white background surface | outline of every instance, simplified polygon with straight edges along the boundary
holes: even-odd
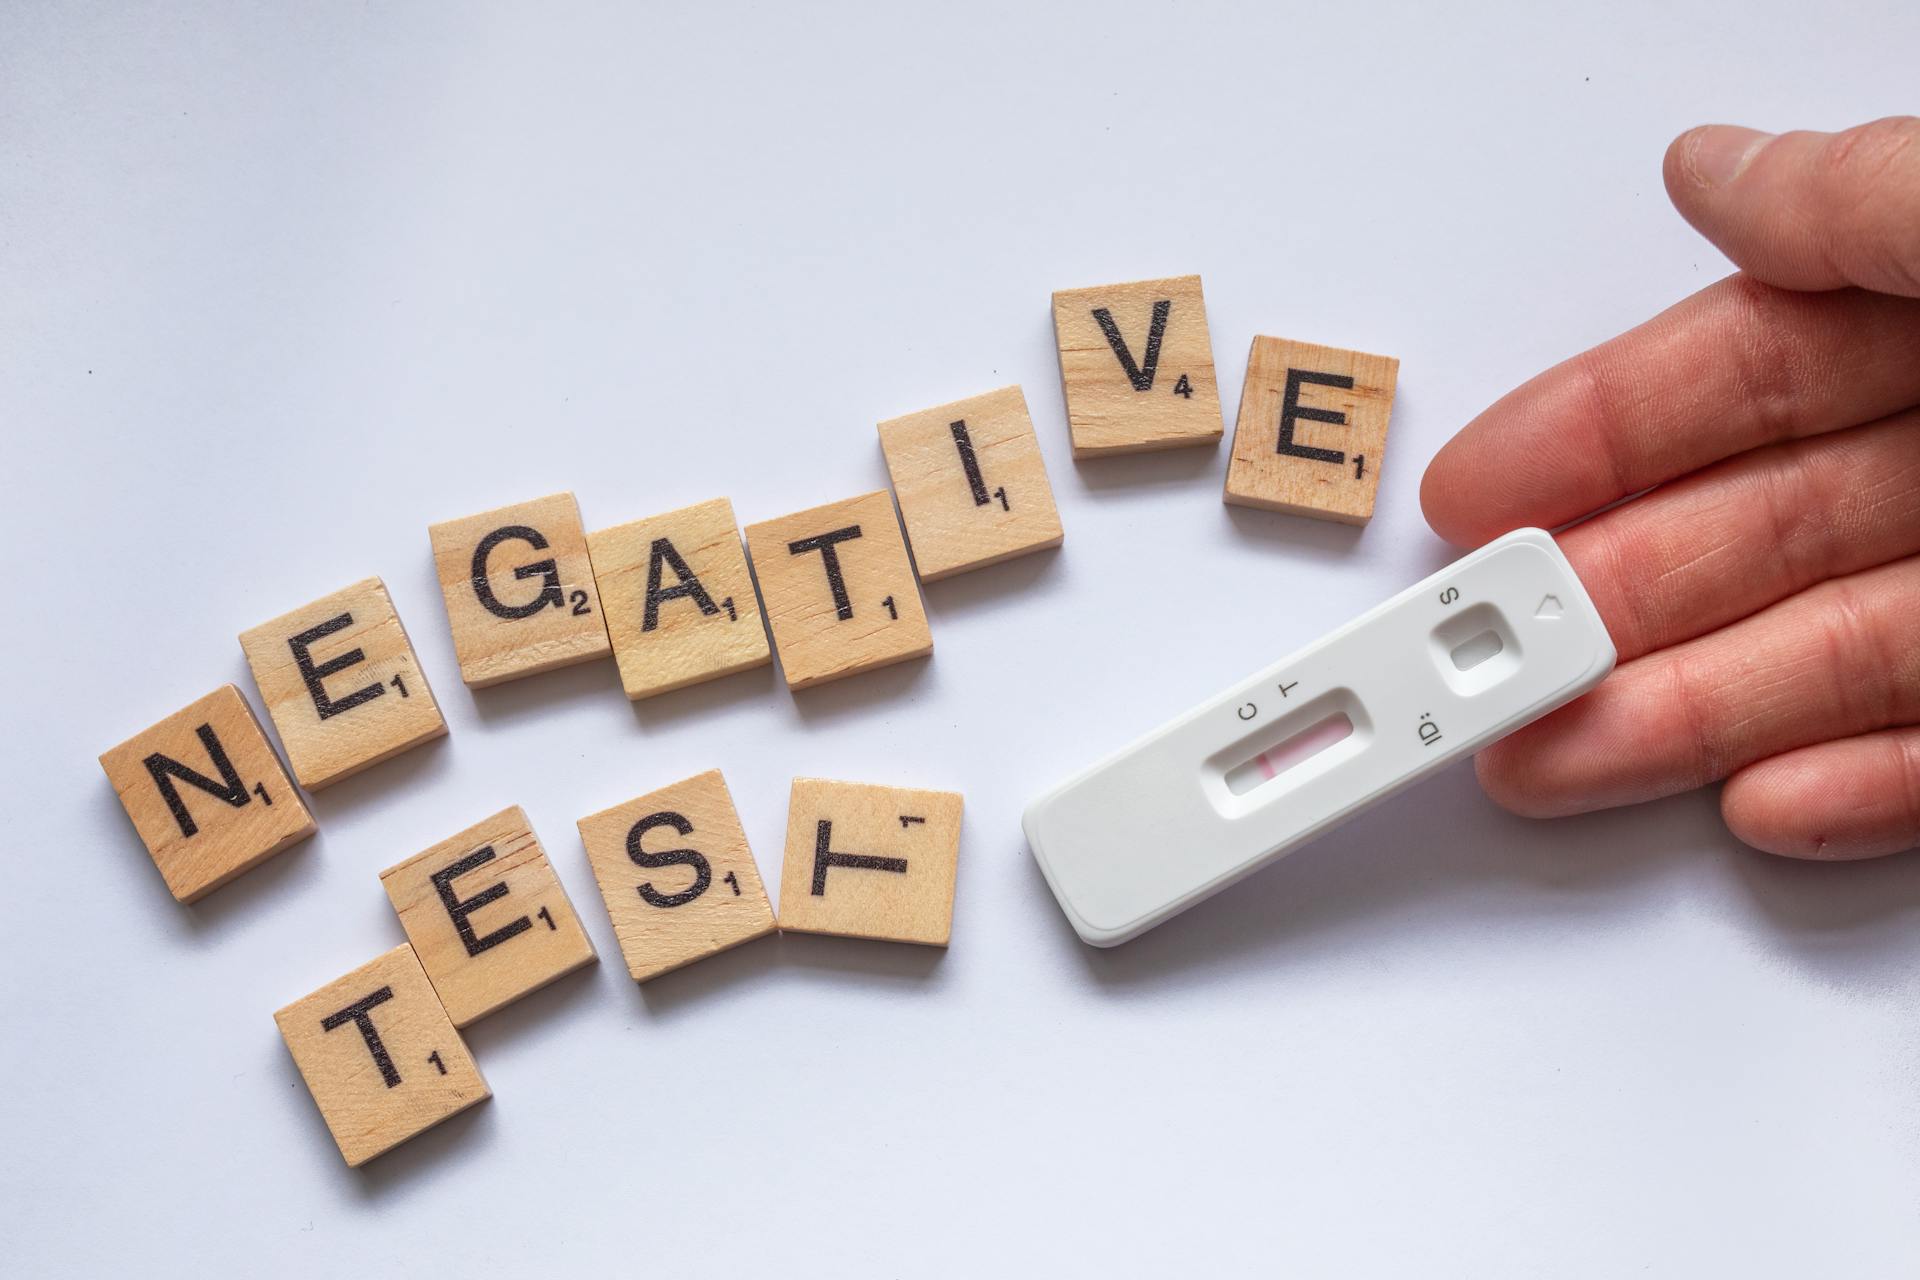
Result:
[[[582,9],[317,5],[292,13],[15,3],[0,13],[0,393],[10,544],[2,778],[8,807],[0,1219],[12,1273],[490,1273],[547,1266],[639,1275],[1349,1274],[1895,1276],[1920,1258],[1920,859],[1830,868],[1766,860],[1724,834],[1711,794],[1546,826],[1500,815],[1461,767],[1123,950],[1097,954],[1075,941],[1023,849],[1017,813],[1039,789],[1446,561],[1415,503],[1419,471],[1446,436],[1509,385],[1707,283],[1727,268],[1666,206],[1658,163],[1669,136],[1704,119],[1830,128],[1912,107],[1920,12],[1912,3],[1526,6],[1468,16],[1441,6],[968,6],[805,15],[777,5]],[[594,528],[725,493],[748,522],[883,485],[875,421],[1011,382],[1027,388],[1068,531],[1065,549],[931,587],[934,659],[793,696],[769,669],[628,708],[610,661],[473,695],[460,686],[428,553],[427,523],[570,487]],[[355,1173],[343,1168],[269,1015],[400,939],[376,872],[511,802],[527,806],[601,952],[602,964],[471,1029],[495,1101]],[[314,797],[322,835],[189,910],[172,904],[95,763],[97,753],[226,680],[255,695],[234,637],[246,626],[373,573],[385,575],[445,708],[452,736]],[[763,871],[776,885],[788,779],[797,773],[959,788],[969,804],[951,952],[796,937],[757,943],[640,989],[626,979],[572,824],[578,816],[716,764],[730,779]],[[1224,447],[1075,467],[1069,458],[1047,304],[1052,288],[1201,271],[1228,412],[1256,331],[1390,352],[1404,361],[1376,519],[1364,532],[1221,505]]]

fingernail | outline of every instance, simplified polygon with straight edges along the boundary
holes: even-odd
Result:
[[[1716,125],[1697,128],[1690,136],[1687,148],[1687,168],[1699,185],[1711,187],[1722,186],[1736,179],[1758,153],[1775,135],[1738,126]]]

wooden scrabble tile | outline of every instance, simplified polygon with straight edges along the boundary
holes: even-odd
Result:
[[[229,683],[98,757],[104,770],[175,900],[192,902],[316,831],[312,818],[240,691]]]
[[[1100,287],[1060,291],[1053,294],[1054,322],[1074,456],[1078,458],[1211,443],[1224,433],[1200,277],[1187,276]]]
[[[429,534],[463,681],[470,687],[483,687],[608,655],[611,650],[579,511],[573,493],[562,493],[431,526]]]
[[[595,961],[595,952],[522,809],[515,805],[382,872],[380,878],[417,956],[454,1025],[461,1028],[544,985]]]
[[[410,946],[404,944],[274,1014],[281,1034],[348,1165],[356,1167],[491,1096],[490,1090]]]
[[[731,503],[723,497],[589,534],[588,543],[625,692],[635,700],[764,665],[772,661],[764,623]]]
[[[446,733],[444,719],[381,579],[369,578],[243,633],[239,639],[269,714],[278,731],[295,777],[308,791],[318,789]]]
[[[879,491],[748,526],[745,535],[788,686],[799,689],[931,653],[932,638],[890,494]]]
[[[1253,338],[1225,486],[1225,502],[1323,518],[1350,524],[1365,524],[1373,512],[1399,365],[1397,359],[1259,335]]]
[[[780,897],[780,927],[784,930],[944,946],[949,942],[963,801],[959,793],[798,778],[792,784]]]
[[[725,781],[714,769],[579,820],[577,825],[632,978],[641,982],[774,932],[774,915]]]
[[[1062,543],[1063,533],[1037,440],[1021,388],[1014,386],[880,423],[880,440],[920,579],[926,582]]]

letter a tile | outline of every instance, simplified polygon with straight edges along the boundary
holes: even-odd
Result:
[[[760,607],[731,503],[723,497],[591,533],[588,541],[624,688],[628,698],[637,700],[769,664],[771,655]]]
[[[880,423],[877,430],[921,581],[931,581],[1062,543],[1062,528],[1022,389],[1014,386]]]
[[[775,931],[773,913],[724,778],[714,769],[579,820],[580,834],[632,977],[640,983]]]
[[[1200,277],[1183,277],[1056,292],[1053,296],[1054,323],[1074,456],[1080,458],[1212,443],[1224,434]]]
[[[579,510],[573,493],[560,493],[475,515],[431,525],[429,535],[463,681],[470,687],[483,687],[605,656],[611,652]]]
[[[930,654],[933,642],[890,493],[879,491],[749,526],[745,535],[788,686],[798,689]]]
[[[491,1096],[490,1090],[410,946],[404,944],[275,1013],[275,1019],[290,1052],[348,1165],[356,1167]]]
[[[240,642],[270,716],[280,736],[296,778],[307,790],[316,790],[446,733],[446,726],[402,624],[381,579],[369,578],[241,634]]]
[[[959,793],[798,778],[792,784],[780,897],[780,925],[782,930],[946,946],[950,936],[963,799]]]
[[[1258,335],[1252,343],[1225,488],[1225,502],[1356,524],[1365,524],[1374,511],[1399,362],[1394,358]]]
[[[382,884],[420,961],[455,1027],[464,1027],[528,993],[595,961],[595,952],[523,810],[515,805],[381,873]]]
[[[239,689],[227,684],[101,756],[99,761],[174,898],[191,903],[314,832],[315,824]]]

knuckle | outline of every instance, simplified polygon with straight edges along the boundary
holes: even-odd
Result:
[[[1644,578],[1654,531],[1635,522],[1596,520],[1586,525],[1586,545],[1594,566],[1590,576],[1595,580],[1630,587],[1619,593],[1620,607],[1606,622],[1622,655],[1648,652],[1657,636],[1665,635],[1668,610],[1662,607],[1663,598],[1657,593],[1629,589]]]
[[[1920,293],[1920,117],[1896,117],[1871,122],[1834,135],[1816,154],[1816,177],[1827,194],[1831,241],[1830,255],[1840,266],[1857,268],[1846,275],[1882,282],[1905,293]]]
[[[1797,313],[1805,304],[1801,297],[1741,274],[1729,285],[1733,312],[1730,344],[1740,396],[1758,423],[1762,442],[1774,443],[1798,437],[1805,429],[1803,406],[1808,403],[1819,374],[1817,360],[1792,336],[1806,329]]]
[[[1801,445],[1771,452],[1761,460],[1753,478],[1758,506],[1769,533],[1769,546],[1775,549],[1787,583],[1794,589],[1829,578],[1837,551],[1837,534],[1832,517],[1848,495],[1835,484],[1831,469],[1813,462],[1822,447],[1818,440],[1810,450]]]
[[[1723,713],[1724,687],[1692,654],[1676,651],[1668,669],[1671,703],[1679,717],[1690,766],[1688,786],[1700,786],[1727,776],[1734,766],[1732,746],[1722,726],[1728,723],[1729,716]]]
[[[1626,406],[1626,390],[1606,356],[1604,346],[1590,349],[1573,358],[1570,365],[1584,409],[1601,425],[1602,435],[1616,447],[1599,450],[1599,460],[1606,467],[1612,494],[1624,497],[1641,487],[1635,477],[1642,468],[1640,460],[1623,457],[1623,451],[1632,447],[1638,435],[1630,429],[1630,414]]]
[[[1875,606],[1856,580],[1836,580],[1830,584],[1828,606],[1818,616],[1816,637],[1831,685],[1831,695],[1856,732],[1882,727],[1890,721],[1894,693],[1891,658],[1882,641],[1882,630]]]
[[[1888,117],[1835,133],[1818,153],[1817,161],[1822,175],[1840,186],[1867,189],[1884,177],[1920,146],[1920,117]]]
[[[1920,295],[1920,201],[1916,201],[1916,208],[1907,212],[1908,221],[1896,224],[1896,233],[1879,243],[1867,242],[1871,268],[1876,272],[1874,279],[1883,281],[1897,292],[1906,295]]]
[[[1902,835],[1904,843],[1909,847],[1920,845],[1920,734],[1904,733],[1896,736],[1891,745],[1895,756],[1894,775],[1901,788],[1900,798],[1904,828]]]

